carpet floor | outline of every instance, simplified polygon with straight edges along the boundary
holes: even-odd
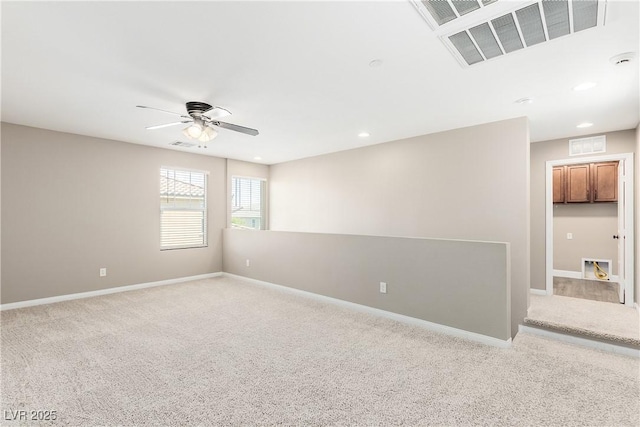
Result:
[[[196,425],[384,425],[449,426],[485,425],[496,426],[640,426],[640,360],[520,333],[510,349],[501,349],[438,334],[431,331],[235,279],[222,277],[35,307],[1,312],[1,387],[2,425],[27,425],[32,422],[12,421],[10,415],[20,411],[56,411],[56,421],[42,424],[63,425],[187,426]]]
[[[608,281],[594,280],[578,279],[562,277],[553,277],[553,291],[554,295],[576,298],[587,299],[597,301],[614,303],[615,304],[620,304],[618,292],[620,284]]]
[[[531,295],[527,323],[542,325],[555,325],[557,329],[563,329],[581,331],[596,337],[631,345],[640,346],[640,317],[636,309],[619,303],[614,304],[598,301],[554,295],[550,296]]]

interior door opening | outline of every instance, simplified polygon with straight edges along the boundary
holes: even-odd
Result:
[[[612,287],[617,295],[618,302],[633,307],[636,298],[634,294],[633,213],[633,154],[624,154],[597,156],[584,158],[548,161],[546,165],[546,285],[545,294],[554,295],[554,193],[553,188],[556,169],[562,165],[583,165],[590,162],[618,162],[617,191],[618,195],[617,212],[617,231],[614,225],[607,244],[613,244],[617,249],[617,262],[615,263],[617,274],[614,278],[618,285]],[[576,188],[571,197],[584,197],[583,188]],[[575,173],[585,173],[578,167],[567,166]],[[575,279],[585,279],[576,275]],[[611,204],[609,210],[616,208]],[[613,267],[610,260],[609,269]],[[568,234],[566,238],[572,238]]]

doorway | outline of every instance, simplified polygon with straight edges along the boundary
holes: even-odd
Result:
[[[546,196],[545,200],[546,216],[546,295],[554,295],[554,239],[553,170],[554,166],[614,161],[619,161],[618,174],[618,222],[617,243],[618,289],[619,301],[632,308],[635,300],[634,289],[634,248],[633,215],[634,198],[633,187],[633,153],[607,155],[550,161],[546,161]]]

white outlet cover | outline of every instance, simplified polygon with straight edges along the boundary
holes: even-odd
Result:
[[[380,282],[380,293],[387,293],[387,286],[386,282]]]

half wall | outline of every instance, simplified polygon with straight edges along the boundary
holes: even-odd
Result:
[[[230,273],[339,299],[507,341],[511,338],[510,287],[510,248],[508,243],[352,235],[224,229],[223,234],[223,271]],[[387,294],[379,292],[380,282],[387,283]]]

